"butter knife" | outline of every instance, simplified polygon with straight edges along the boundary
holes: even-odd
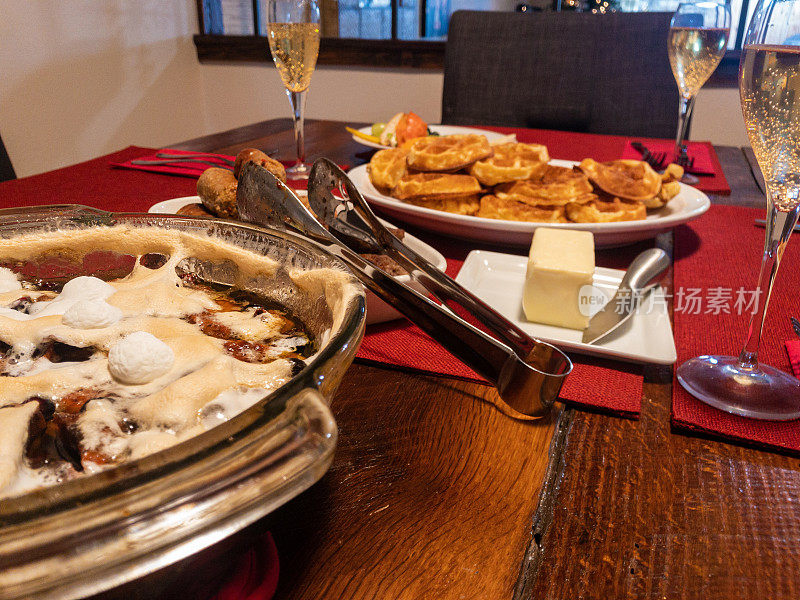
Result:
[[[640,253],[633,261],[624,276],[614,297],[596,314],[592,317],[587,328],[583,331],[582,342],[588,344],[595,343],[617,329],[633,315],[641,298],[650,290],[656,286],[670,264],[670,259],[666,252],[660,249],[653,248]]]
[[[764,219],[754,219],[754,222],[757,226],[764,227],[766,226],[766,220]],[[794,231],[800,231],[800,224],[798,224],[794,226]]]

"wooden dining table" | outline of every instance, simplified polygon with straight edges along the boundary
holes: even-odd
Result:
[[[331,404],[341,433],[332,467],[322,480],[265,519],[279,550],[281,570],[277,599],[339,599],[718,598],[800,598],[800,458],[671,430],[672,366],[645,365],[641,414],[637,420],[557,405],[550,415],[538,420],[517,420],[497,409],[497,394],[490,386],[355,360]],[[277,151],[278,158],[291,159],[295,145],[290,120],[275,119],[175,144],[173,148],[234,154],[248,146]],[[762,207],[765,202],[750,149],[715,147],[732,192],[727,196],[711,196],[712,202]],[[353,167],[369,160],[371,150],[354,142],[340,121],[306,121],[306,143],[310,159],[322,156]],[[656,244],[670,249],[672,233],[659,235]]]

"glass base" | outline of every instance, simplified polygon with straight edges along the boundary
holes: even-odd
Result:
[[[691,174],[685,173],[681,179],[681,183],[694,186],[700,181],[698,177]]]
[[[308,179],[310,173],[311,165],[303,162],[297,162],[296,164],[286,169],[286,173],[287,179],[292,180],[301,180]]]
[[[687,391],[698,399],[718,409],[741,416],[757,419],[782,421],[800,418],[800,380],[782,371],[761,363],[755,368],[742,368],[737,357],[704,355],[688,360],[677,369],[677,379]]]

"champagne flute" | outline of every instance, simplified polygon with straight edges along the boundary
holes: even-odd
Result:
[[[728,41],[731,19],[731,14],[727,3],[716,0],[703,0],[699,1],[681,3],[673,16],[668,37],[668,54],[670,63],[679,91],[679,120],[674,152],[674,161],[685,167],[688,162],[687,149],[684,142],[696,95],[718,65],[724,55]]]
[[[304,118],[306,94],[317,61],[320,39],[320,12],[318,0],[269,0],[267,10],[268,24],[267,28],[269,44],[273,59],[284,84],[291,104],[297,153],[297,163],[286,170],[288,179],[307,179],[310,167],[305,161],[304,128]]]
[[[739,70],[740,95],[748,136],[766,183],[768,216],[766,224],[766,236],[757,288],[758,309],[751,317],[745,342],[739,356],[702,356],[689,360],[678,368],[678,380],[691,393],[706,403],[726,411],[745,416],[773,420],[788,420],[800,417],[800,381],[785,372],[760,363],[757,356],[767,308],[783,252],[800,213],[800,0],[759,0],[746,35]]]

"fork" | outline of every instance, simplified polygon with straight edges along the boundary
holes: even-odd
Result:
[[[659,152],[653,153],[645,146],[641,142],[634,141],[630,145],[641,154],[642,160],[652,167],[655,170],[660,170],[663,168],[666,157],[666,152]]]
[[[658,171],[662,170],[665,166],[666,158],[666,152],[656,152],[651,154],[651,161],[647,161],[654,170]]]

